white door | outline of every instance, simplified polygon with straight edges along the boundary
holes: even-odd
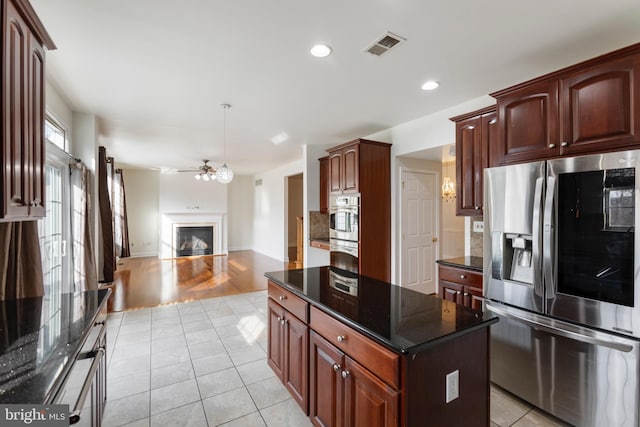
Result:
[[[427,294],[436,293],[436,276],[435,263],[438,251],[438,193],[437,176],[435,172],[418,172],[402,171],[401,178],[402,182],[401,211],[401,231],[402,235],[401,250],[401,285],[410,289]]]

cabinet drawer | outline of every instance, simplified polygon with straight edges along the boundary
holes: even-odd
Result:
[[[439,265],[439,279],[463,285],[482,289],[482,275],[481,273],[464,269]]]
[[[399,355],[385,348],[339,321],[318,309],[312,306],[310,311],[310,327],[339,349],[364,366],[388,384],[396,389],[400,389],[399,370]]]
[[[305,323],[309,323],[308,304],[304,300],[271,281],[268,281],[268,296]]]

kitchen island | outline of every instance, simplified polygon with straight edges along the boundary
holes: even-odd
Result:
[[[489,325],[497,321],[495,317],[451,302],[331,267],[318,267],[267,273],[269,301],[269,322],[268,363],[315,425],[330,426],[404,426],[445,425],[487,426],[489,421]]]
[[[91,408],[86,408],[82,416],[95,419],[93,425],[99,425],[106,392],[106,331],[107,301],[111,292],[110,288],[74,293],[60,294],[49,297],[39,297],[0,301],[0,404],[70,404],[71,420],[79,419],[84,400],[94,402]]]

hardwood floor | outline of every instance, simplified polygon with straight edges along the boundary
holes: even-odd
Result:
[[[261,290],[267,289],[267,280],[264,276],[264,272],[295,268],[293,263],[284,263],[253,251],[232,251],[229,255],[188,257],[172,259],[159,259],[154,257],[120,259],[112,287],[113,293],[108,303],[109,312],[162,305]]]

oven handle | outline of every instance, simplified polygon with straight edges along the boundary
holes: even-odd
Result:
[[[94,360],[92,363],[87,376],[82,386],[80,393],[69,418],[70,424],[76,424],[80,419],[81,413],[84,403],[93,383],[93,380],[105,354],[105,349],[101,347],[94,352]]]
[[[542,196],[543,184],[543,178],[541,177],[536,179],[534,194],[533,217],[532,249],[533,265],[533,272],[534,294],[542,298],[544,297],[543,292],[542,273],[541,275],[540,233]]]
[[[358,248],[356,247],[354,248],[339,244],[333,243],[335,242],[330,241],[330,251],[335,252],[340,252],[345,253],[349,255],[351,255],[357,258],[358,256]]]
[[[590,331],[579,332],[560,327],[554,326],[554,323],[560,323],[565,325],[570,328],[582,329],[582,328],[551,319],[536,315],[525,313],[520,314],[508,309],[499,308],[487,302],[485,305],[488,310],[500,315],[526,324],[535,329],[544,331],[558,336],[598,346],[602,346],[627,353],[631,352],[638,344],[637,342],[616,337],[616,340],[606,339],[596,336],[597,333]]]
[[[546,299],[550,299],[555,298],[557,290],[556,288],[554,259],[555,255],[553,251],[554,241],[554,232],[555,224],[553,220],[554,207],[553,205],[555,194],[555,177],[547,177],[547,184],[544,208],[543,231],[543,265]]]

